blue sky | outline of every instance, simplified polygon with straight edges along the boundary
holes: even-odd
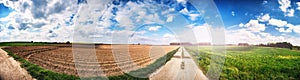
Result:
[[[289,1],[291,0],[214,0],[212,6],[207,4],[197,5],[198,3],[191,3],[198,1],[174,0],[155,0],[151,1],[133,0],[115,0],[110,1],[104,0],[79,0],[75,1],[61,0],[41,0],[13,1],[5,0],[0,2],[0,42],[13,41],[63,41],[86,42],[120,43],[167,44],[171,42],[190,42],[194,43],[201,42],[212,42],[211,34],[216,31],[212,30],[218,26],[210,22],[216,16],[220,16],[224,26],[220,26],[226,30],[223,32],[227,44],[235,44],[243,42],[254,44],[286,41],[296,45],[300,45],[300,0]],[[214,10],[214,6],[219,14],[215,15],[209,10]],[[200,0],[201,3],[208,3],[209,0]]]
[[[0,10],[1,14],[0,12],[0,18],[3,17],[5,17],[9,15],[9,13],[13,10],[8,7],[6,7],[2,2],[0,5]]]

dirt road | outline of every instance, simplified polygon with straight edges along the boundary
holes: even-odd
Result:
[[[173,57],[170,61],[169,61],[162,67],[158,70],[152,74],[150,76],[150,80],[207,80],[206,76],[203,73],[198,67],[192,58],[192,57],[182,46],[178,51]],[[185,65],[182,65],[183,64]]]
[[[1,49],[1,46],[0,49],[0,80],[32,80],[32,78],[25,69],[21,68],[20,63],[14,60],[12,57],[8,56],[6,52]]]

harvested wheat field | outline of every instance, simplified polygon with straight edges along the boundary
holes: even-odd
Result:
[[[114,76],[124,74],[124,72],[127,72],[141,68],[142,68],[152,63],[157,59],[161,57],[167,53],[177,48],[176,46],[161,46],[139,45],[98,45],[94,47],[79,47],[75,48],[70,46],[18,46],[3,48],[6,50],[10,51],[19,56],[25,59],[46,69],[53,70],[51,71],[62,73],[84,77],[105,76]]]

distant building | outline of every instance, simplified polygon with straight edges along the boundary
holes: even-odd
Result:
[[[174,43],[170,43],[170,45],[193,45],[191,43],[187,42],[178,43],[176,42],[172,42]]]
[[[249,44],[247,43],[239,43],[238,46],[249,46]]]
[[[210,46],[212,44],[208,42],[202,42],[204,43],[199,43],[196,45],[205,46]]]
[[[170,43],[170,45],[180,45],[180,43]]]
[[[236,44],[226,44],[226,46],[236,46]]]

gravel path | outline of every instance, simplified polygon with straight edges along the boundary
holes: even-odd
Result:
[[[169,61],[162,67],[158,70],[152,74],[150,76],[150,80],[207,80],[207,78],[199,68],[198,70],[198,67],[194,61],[189,53],[182,47],[178,50],[178,51],[173,57],[170,61]],[[181,65],[184,64],[184,66]],[[183,50],[183,55],[182,53]]]
[[[7,53],[3,50],[2,50],[0,46],[0,80],[33,80],[33,79],[28,73],[25,69],[21,68],[20,63],[16,61],[11,57],[7,55]]]

